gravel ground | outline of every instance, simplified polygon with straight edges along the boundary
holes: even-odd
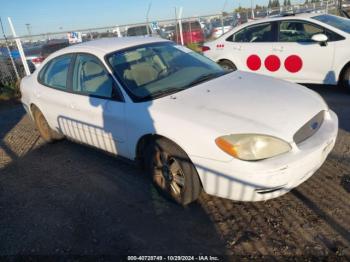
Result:
[[[321,87],[311,87],[324,97],[340,119],[340,130],[335,148],[319,171],[309,180],[291,192],[279,198],[265,202],[251,203],[235,202],[203,194],[199,201],[183,208],[165,200],[157,193],[145,175],[134,166],[98,151],[66,140],[52,144],[44,144],[30,119],[18,105],[0,107],[0,256],[24,255],[29,256],[46,255],[64,259],[73,255],[79,256],[84,255],[94,259],[99,256],[128,255],[224,255],[223,259],[230,260],[238,257],[250,259],[297,259],[304,258],[332,260],[345,260],[350,258],[350,94],[333,88]]]

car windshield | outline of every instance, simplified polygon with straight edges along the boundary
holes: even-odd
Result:
[[[150,100],[186,89],[200,83],[220,76],[226,73],[223,69],[214,62],[205,57],[186,48],[170,43],[155,43],[135,47],[122,51],[118,51],[107,56],[108,62],[112,68],[115,75],[125,88],[131,98],[136,102],[146,101]]]
[[[329,15],[318,15],[320,16],[311,17],[316,20],[317,20],[334,27],[347,33],[350,33],[350,19],[346,19],[341,17]]]

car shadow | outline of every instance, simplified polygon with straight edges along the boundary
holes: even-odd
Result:
[[[224,255],[226,251],[224,244],[206,213],[197,202],[184,208],[165,199],[155,190],[150,180],[145,174],[135,167],[106,154],[66,140],[58,143],[44,145],[22,157],[0,170],[0,206],[2,210],[0,237],[0,254],[65,255],[132,255],[139,254],[143,255],[198,254]]]

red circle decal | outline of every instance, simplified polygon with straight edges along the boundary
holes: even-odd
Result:
[[[303,65],[302,59],[298,56],[296,55],[292,55],[288,57],[287,57],[286,61],[285,59],[284,65],[286,69],[287,70],[292,73],[296,73],[296,72],[300,71]]]
[[[280,59],[275,55],[272,55],[268,56],[265,60],[265,65],[266,69],[272,72],[276,72],[275,71],[279,70],[279,69],[281,65]]]
[[[250,55],[247,60],[247,65],[250,70],[255,71],[259,70],[261,66],[261,58],[260,60],[259,56],[255,55]]]

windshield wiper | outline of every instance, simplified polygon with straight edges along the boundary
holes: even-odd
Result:
[[[187,87],[191,87],[193,86],[209,80],[216,78],[225,74],[227,73],[225,72],[221,72],[217,73],[214,73],[204,74],[200,76],[196,79],[191,82],[187,85],[185,86]]]
[[[146,100],[162,97],[176,93],[185,89],[186,88],[177,87],[173,87],[171,88],[170,88],[159,90],[155,92],[141,98],[140,100],[143,101],[148,101]]]

